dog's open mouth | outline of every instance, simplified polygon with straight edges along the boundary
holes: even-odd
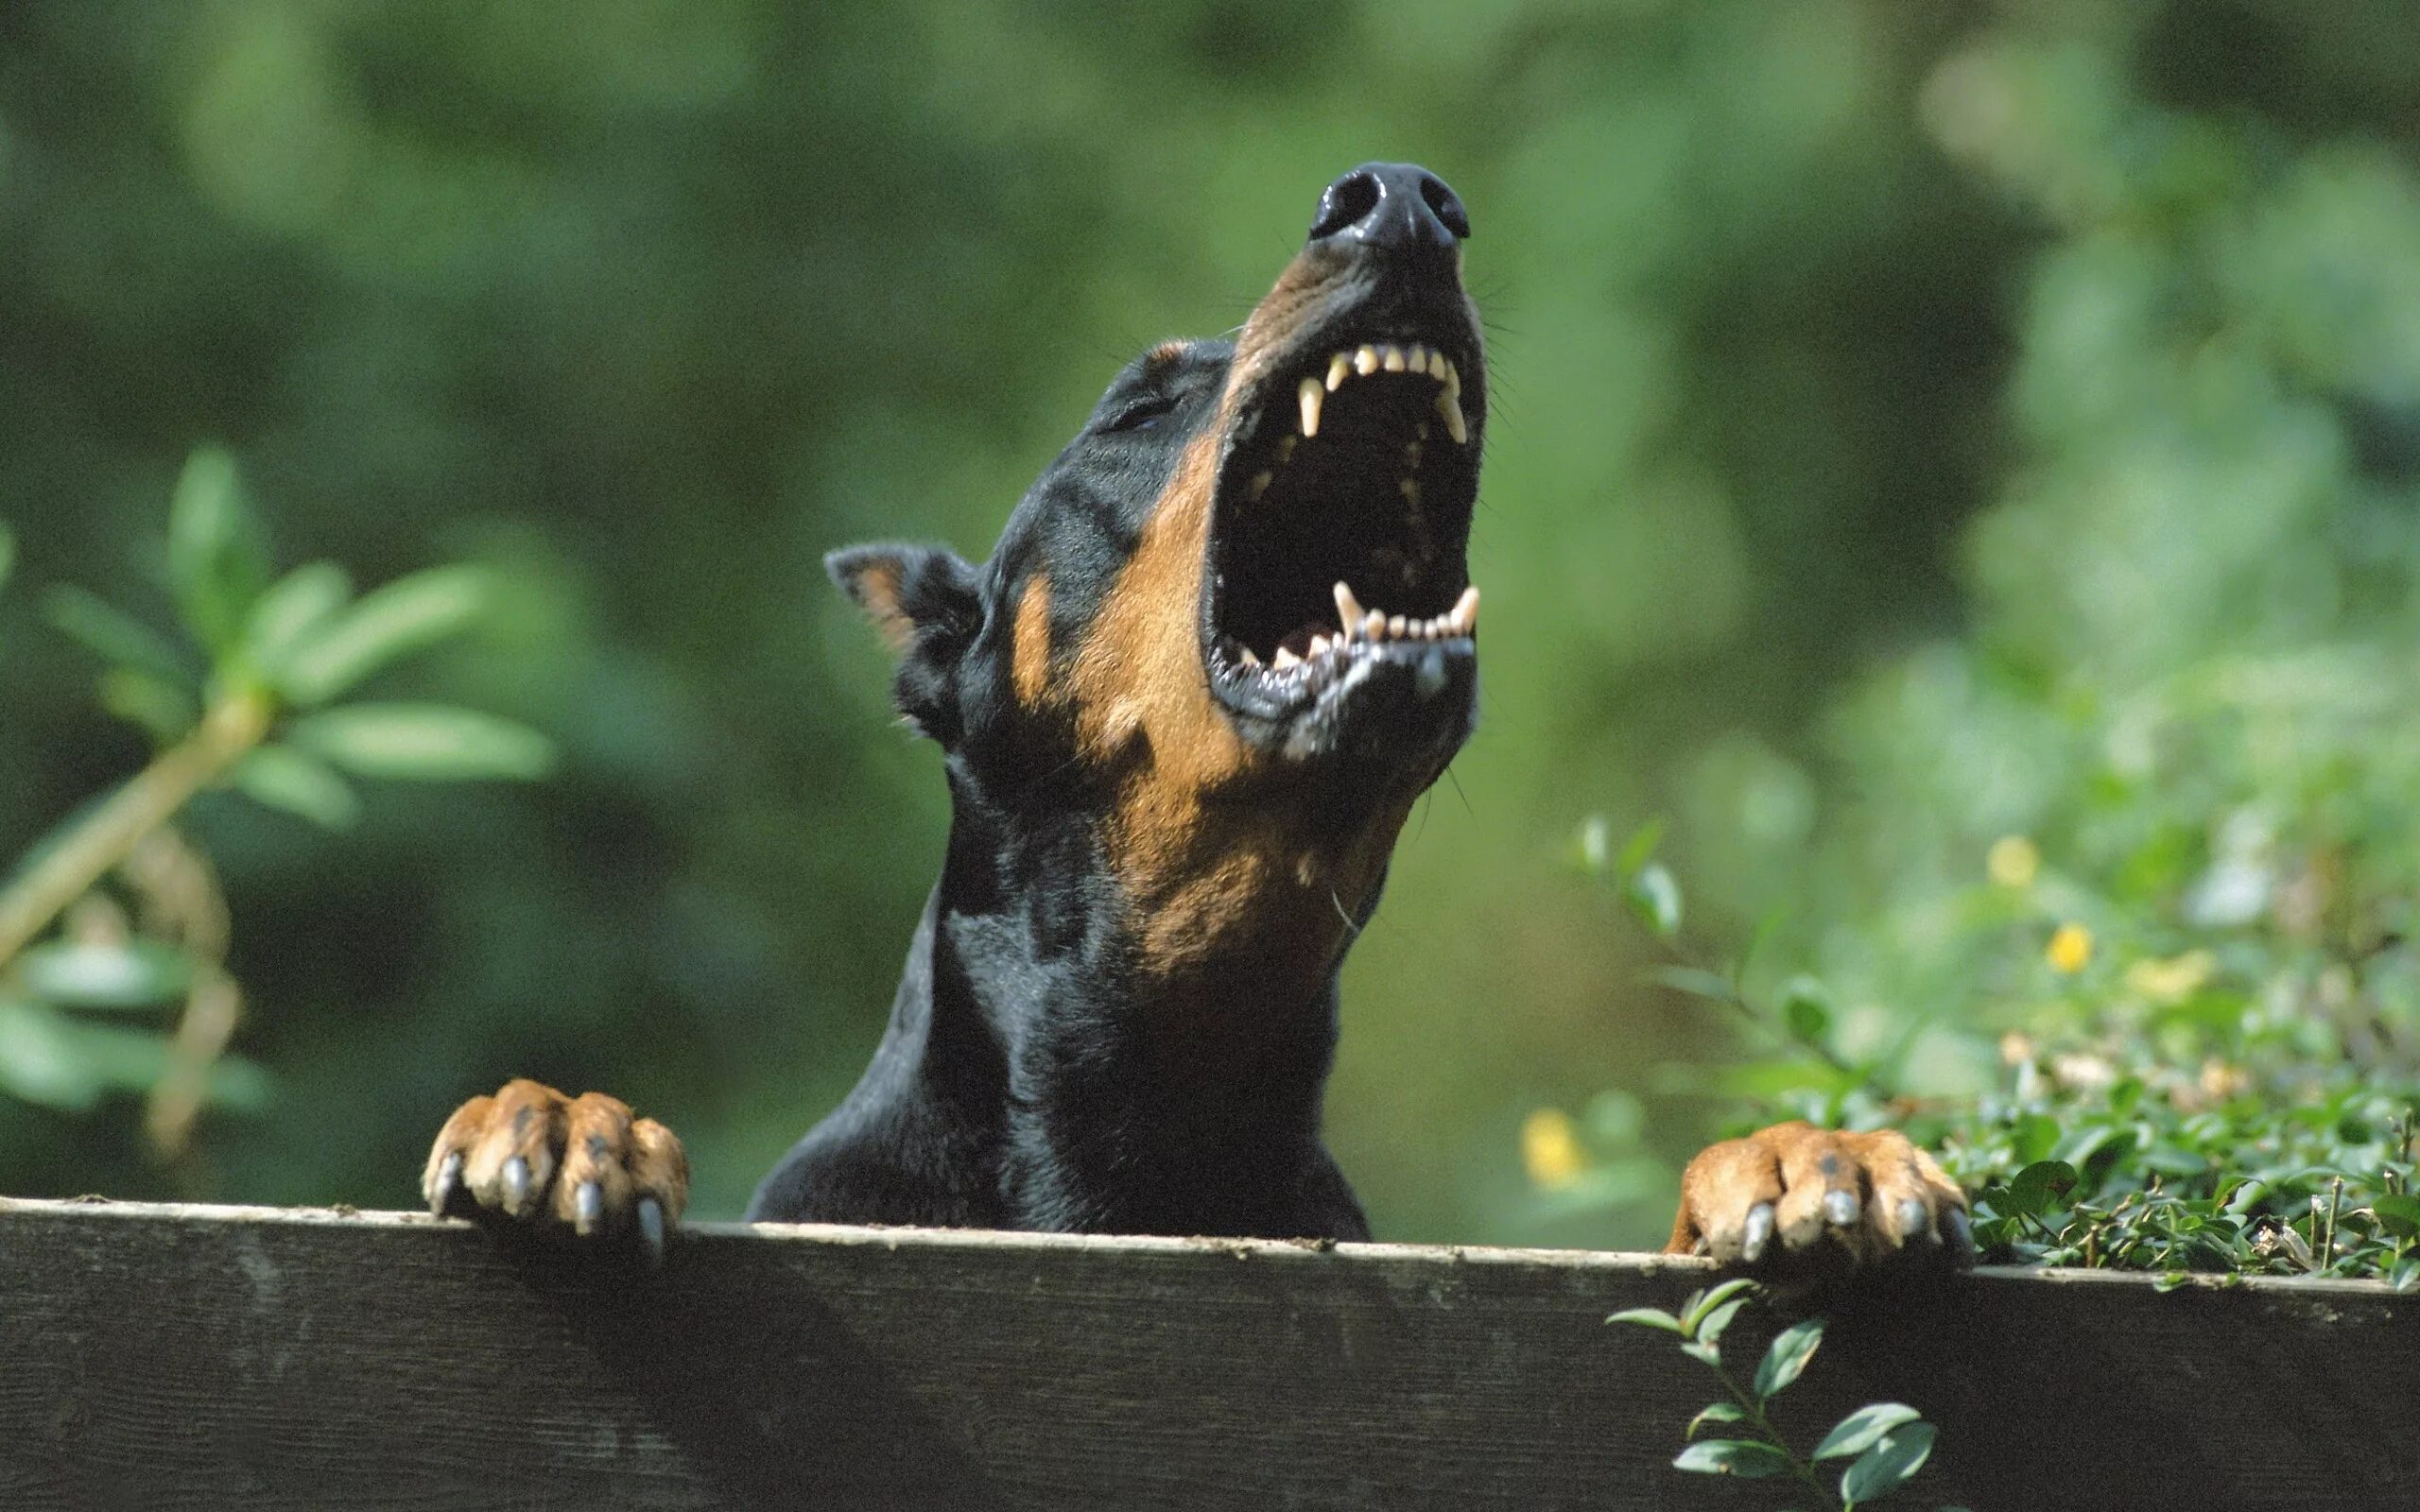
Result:
[[[1205,576],[1204,656],[1214,692],[1233,712],[1265,718],[1285,719],[1363,681],[1380,666],[1401,666],[1417,696],[1430,697],[1474,659],[1478,593],[1468,582],[1465,551],[1478,474],[1476,393],[1464,385],[1480,359],[1467,335],[1406,333],[1365,340],[1338,338],[1332,328],[1305,337],[1241,398],[1219,478]]]

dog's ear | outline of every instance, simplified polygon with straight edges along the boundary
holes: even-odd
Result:
[[[883,543],[853,547],[832,553],[824,560],[831,577],[866,613],[902,661],[894,682],[894,699],[901,713],[918,729],[947,746],[957,739],[961,724],[957,690],[959,663],[980,630],[985,617],[979,571],[945,547]]]
[[[885,543],[851,547],[828,554],[824,565],[835,582],[864,610],[894,651],[905,656],[925,639],[962,639],[980,627],[981,608],[978,577],[972,566],[947,548]]]

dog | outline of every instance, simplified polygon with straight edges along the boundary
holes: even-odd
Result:
[[[1475,728],[1478,602],[1465,557],[1489,410],[1482,331],[1461,274],[1471,226],[1461,199],[1423,167],[1375,162],[1346,172],[1322,193],[1307,241],[1233,340],[1167,341],[1130,363],[1012,512],[988,563],[977,568],[943,547],[882,543],[834,553],[827,568],[899,655],[894,699],[905,720],[943,747],[954,815],[941,876],[917,924],[887,1031],[856,1089],[763,1180],[749,1215],[768,1220],[1333,1240],[1367,1239],[1366,1216],[1320,1137],[1321,1100],[1338,1037],[1338,971],[1377,902],[1400,826]],[[1788,1124],[1710,1148],[1688,1166],[1671,1248],[1749,1264],[1821,1255],[1858,1263],[1967,1249],[1964,1198],[1930,1159],[1895,1133],[1841,1134]],[[459,1108],[440,1132],[423,1177],[429,1208],[660,1254],[686,1199],[686,1162],[676,1137],[614,1098],[517,1080]]]

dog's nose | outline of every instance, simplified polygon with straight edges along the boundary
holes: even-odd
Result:
[[[1372,163],[1351,169],[1323,190],[1309,235],[1312,242],[1354,243],[1393,251],[1449,250],[1472,233],[1462,202],[1441,179],[1417,164]]]

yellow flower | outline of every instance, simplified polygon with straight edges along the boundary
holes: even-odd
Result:
[[[2157,1004],[2174,1004],[2187,999],[2207,983],[2215,971],[2215,958],[2209,951],[2196,949],[2168,960],[2145,959],[2128,968],[2125,978],[2127,988]]]
[[[2049,966],[2063,974],[2073,974],[2082,971],[2090,961],[2094,946],[2093,936],[2085,927],[2074,922],[2066,922],[2057,927],[2048,942],[2046,954]]]
[[[1588,1163],[1572,1120],[1560,1109],[1545,1107],[1530,1113],[1520,1128],[1523,1162],[1530,1181],[1541,1188],[1553,1189],[1568,1186],[1583,1173]]]
[[[2037,847],[2026,836],[2012,834],[2002,837],[1994,843],[1987,853],[1986,868],[1990,880],[1996,885],[2014,889],[2022,889],[2031,885],[2038,874],[2041,859]]]

